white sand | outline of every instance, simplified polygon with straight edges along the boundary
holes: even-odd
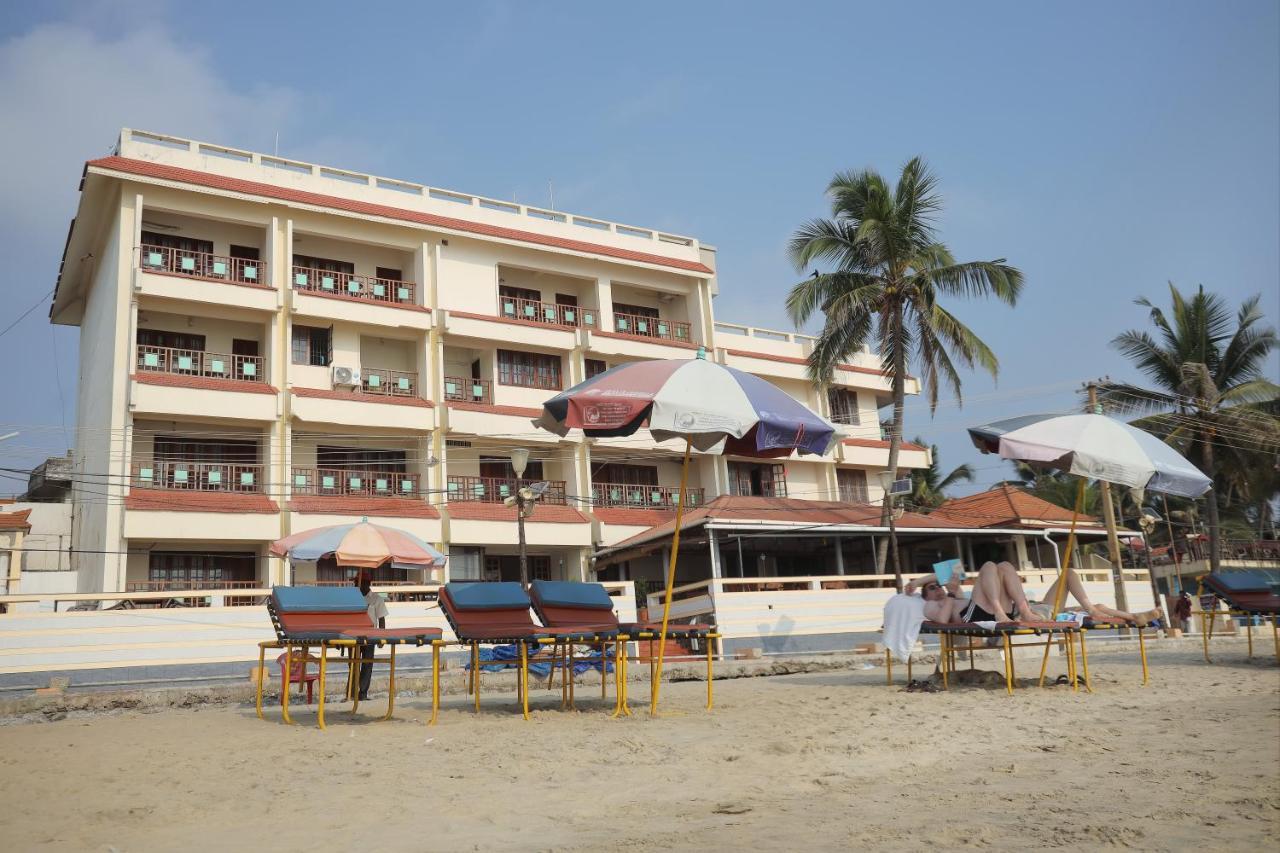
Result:
[[[1280,670],[1272,660],[1244,664],[1242,651],[1226,647],[1212,668],[1186,647],[1155,652],[1153,685],[1141,689],[1132,656],[1094,654],[1096,694],[1027,689],[1010,698],[1003,691],[969,687],[946,694],[909,694],[885,687],[883,669],[718,681],[715,713],[702,711],[703,683],[685,682],[663,687],[674,715],[653,721],[637,704],[632,719],[611,720],[583,688],[583,713],[555,711],[559,694],[534,694],[539,709],[529,723],[514,715],[510,696],[489,695],[486,712],[476,717],[451,696],[436,728],[425,728],[426,697],[400,702],[395,721],[351,723],[335,706],[327,733],[311,727],[259,722],[250,706],[71,716],[58,722],[0,726],[0,847],[7,850],[591,850],[920,849],[923,845],[1019,848],[1263,849],[1280,838]]]

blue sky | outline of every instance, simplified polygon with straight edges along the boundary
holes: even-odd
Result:
[[[1167,299],[1166,281],[1213,288],[1233,302],[1260,292],[1271,323],[1280,309],[1280,3],[896,3],[398,4],[278,3],[52,2],[7,8],[0,26],[0,113],[6,116],[0,184],[1,328],[52,288],[83,161],[104,153],[125,125],[270,151],[278,134],[281,154],[543,205],[553,184],[556,208],[694,235],[719,248],[718,319],[785,329],[782,299],[797,277],[784,258],[785,241],[799,222],[827,211],[822,189],[835,171],[869,166],[891,175],[912,155],[924,155],[939,175],[946,203],[939,234],[959,259],[1006,258],[1026,273],[1026,295],[1015,310],[982,302],[950,305],[992,346],[1003,363],[998,384],[981,375],[966,378],[964,408],[909,403],[907,431],[940,444],[944,466],[973,461],[981,486],[1007,476],[1007,467],[968,448],[964,425],[1030,411],[1065,410],[1077,404],[1073,388],[1092,376],[1135,377],[1107,342],[1118,332],[1147,322],[1136,296]],[[62,450],[74,424],[75,330],[49,327],[43,305],[0,340],[11,388],[0,425],[23,424],[23,436],[0,445],[0,465],[21,466]],[[0,495],[22,487],[0,479]]]

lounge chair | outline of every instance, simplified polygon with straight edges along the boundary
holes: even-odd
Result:
[[[600,643],[609,632],[598,624],[552,628],[535,623],[530,615],[531,601],[521,584],[513,582],[450,582],[440,590],[438,602],[459,642],[471,646],[469,690],[473,695],[477,712],[480,705],[480,662],[479,649],[481,645],[514,644],[518,649],[518,692],[523,716],[528,719],[528,678],[529,650],[566,643]]]
[[[256,703],[258,717],[262,718],[262,699],[266,648],[284,648],[286,670],[291,667],[295,649],[320,648],[317,723],[320,728],[325,728],[325,708],[327,652],[331,647],[349,650],[348,695],[353,699],[352,714],[358,710],[359,698],[355,685],[359,665],[366,663],[388,663],[390,667],[388,706],[383,719],[389,719],[393,712],[395,697],[395,653],[399,645],[432,646],[433,694],[431,725],[437,720],[439,700],[439,650],[444,645],[441,628],[429,627],[380,629],[374,625],[363,596],[355,587],[290,587],[276,586],[266,604],[276,633],[276,640],[261,642]],[[364,645],[390,646],[390,657],[360,659],[359,649]],[[282,696],[282,716],[286,723],[293,724],[288,707],[288,690]]]
[[[926,621],[921,624],[921,633],[938,635],[940,642],[939,665],[944,687],[949,690],[949,675],[956,671],[956,651],[969,650],[971,669],[973,665],[972,637],[997,638],[1003,648],[1006,689],[1009,694],[1013,693],[1015,682],[1015,670],[1012,650],[1017,646],[1037,646],[1054,642],[1054,635],[1060,635],[1067,647],[1067,675],[1074,691],[1077,689],[1075,639],[1080,627],[1073,622],[1022,621],[998,623],[990,629],[971,623],[941,623]],[[892,684],[892,654],[886,649],[887,683]],[[970,645],[964,649],[958,649],[953,642],[955,637],[971,638]],[[1034,642],[1013,643],[1014,637],[1045,637]],[[911,677],[911,659],[908,657],[908,679]]]
[[[614,610],[614,604],[604,587],[597,583],[534,580],[530,586],[530,596],[534,610],[543,624],[549,627],[562,627],[591,625],[598,626],[615,640],[615,679],[618,699],[614,715],[629,715],[626,700],[626,665],[629,659],[625,652],[625,643],[630,640],[656,640],[661,633],[661,622],[620,622]],[[690,624],[678,625],[668,623],[667,637],[677,639],[697,639],[705,642],[707,654],[707,709],[713,705],[712,682],[713,646],[712,641],[718,637],[713,626],[705,624]],[[650,655],[651,683],[656,659]],[[572,682],[570,678],[568,701],[572,706]],[[571,646],[567,665],[572,665]],[[602,697],[605,689],[602,671]]]
[[[1253,643],[1252,630],[1254,617],[1271,621],[1277,659],[1280,662],[1280,630],[1276,627],[1280,617],[1280,594],[1276,594],[1280,585],[1266,573],[1255,571],[1237,571],[1204,575],[1198,578],[1201,609],[1200,614],[1204,617],[1203,644],[1205,661],[1212,663],[1209,653],[1209,642],[1212,636],[1214,616],[1223,614],[1216,607],[1217,600],[1225,602],[1228,616],[1245,616],[1249,658],[1253,658]]]

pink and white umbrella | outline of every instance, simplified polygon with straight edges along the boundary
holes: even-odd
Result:
[[[358,523],[322,527],[298,533],[273,542],[269,551],[276,556],[287,556],[294,560],[310,562],[332,556],[339,565],[373,569],[389,563],[392,568],[407,569],[437,568],[445,564],[446,556],[421,539],[403,530],[372,524],[365,519]]]

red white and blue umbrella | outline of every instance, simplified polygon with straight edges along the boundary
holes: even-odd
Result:
[[[682,437],[686,442],[666,584],[657,660],[651,691],[651,714],[656,714],[689,467],[691,449],[757,457],[788,456],[792,451],[821,455],[829,452],[837,437],[836,428],[773,384],[748,373],[707,360],[702,349],[693,360],[652,360],[622,364],[577,385],[546,401],[541,416],[532,423],[562,437],[575,427],[590,437],[628,436],[647,426],[657,442]]]
[[[376,568],[387,564],[398,569],[426,569],[442,567],[446,560],[445,555],[418,537],[403,530],[371,524],[366,519],[359,523],[322,527],[298,533],[273,542],[269,551],[276,556],[286,556],[295,561],[311,562],[327,557],[333,557],[338,565],[365,568]]]
[[[533,424],[562,436],[577,427],[590,437],[628,436],[647,425],[657,442],[682,437],[698,450],[759,457],[788,456],[792,451],[821,455],[829,451],[836,438],[836,428],[770,382],[748,373],[706,360],[702,354],[691,360],[655,360],[624,363],[589,379],[545,401],[543,413]]]

